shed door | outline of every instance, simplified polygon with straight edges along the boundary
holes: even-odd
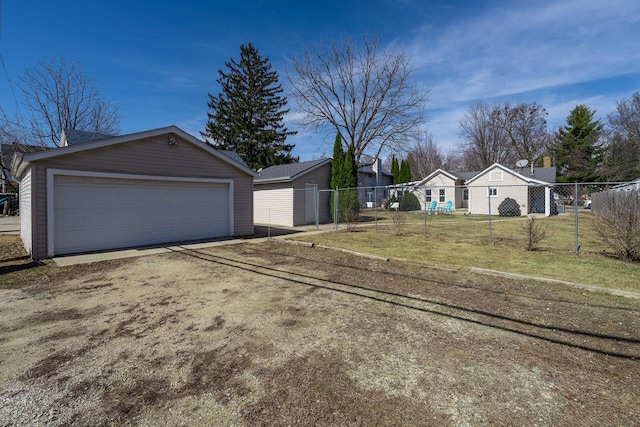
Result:
[[[164,181],[56,175],[54,181],[54,254],[60,254],[211,238],[231,235],[229,197],[229,183]]]

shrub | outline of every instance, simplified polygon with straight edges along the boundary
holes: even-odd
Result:
[[[415,194],[411,193],[406,193],[402,198],[399,203],[399,210],[403,211],[407,211],[420,210],[421,206],[419,201]]]
[[[393,221],[396,232],[396,236],[400,236],[405,228],[406,226],[406,219],[405,214],[400,211],[401,210],[396,210],[393,214]]]
[[[338,201],[339,211],[338,213],[340,222],[345,224],[347,230],[354,231],[360,219],[360,208],[357,190],[344,190],[339,195],[339,203]]]
[[[640,192],[634,191],[609,192],[598,195],[597,209],[594,213],[595,217],[594,226],[596,232],[606,246],[613,250],[617,258],[633,261],[640,261]]]
[[[548,226],[546,223],[538,221],[535,217],[531,216],[521,226],[525,233],[526,241],[526,251],[533,251],[538,249],[538,244],[543,240],[548,237]]]
[[[500,204],[498,208],[499,216],[504,217],[508,217],[521,216],[521,212],[520,207],[518,203],[515,199],[509,198],[505,198]]]

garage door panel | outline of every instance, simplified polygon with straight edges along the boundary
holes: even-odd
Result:
[[[68,176],[56,175],[54,182],[54,253],[59,254],[161,243],[219,237],[230,236],[229,184],[225,183],[166,181]]]

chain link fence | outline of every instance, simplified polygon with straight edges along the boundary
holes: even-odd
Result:
[[[325,209],[328,200],[330,220],[317,220],[317,228],[338,230],[343,229],[352,230],[358,227],[374,227],[376,232],[389,227],[397,227],[399,218],[396,212],[404,212],[403,226],[409,227],[413,234],[420,232],[428,239],[430,227],[464,227],[464,235],[480,244],[493,245],[522,237],[514,235],[513,222],[524,222],[529,218],[544,219],[552,235],[555,230],[574,237],[560,242],[569,251],[577,253],[583,248],[598,252],[601,242],[590,233],[583,238],[582,229],[590,226],[602,195],[612,191],[622,191],[627,183],[574,183],[548,185],[514,185],[422,186],[409,184],[385,187],[364,187],[333,190],[319,190],[317,199],[321,210]],[[554,218],[562,219],[554,222]]]

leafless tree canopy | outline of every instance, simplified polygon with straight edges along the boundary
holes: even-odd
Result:
[[[464,145],[462,151],[466,165],[469,170],[482,170],[490,166],[495,163],[506,163],[510,161],[512,151],[505,132],[499,125],[495,112],[497,107],[493,107],[481,102],[477,102],[469,107],[468,111],[459,123],[461,129],[460,135],[464,141]]]
[[[515,162],[518,159],[526,159],[535,164],[541,159],[550,141],[550,135],[547,130],[547,124],[546,120],[547,112],[543,107],[535,103],[519,103],[515,105],[507,103],[493,110],[494,119],[499,129],[505,133],[513,151]]]
[[[464,141],[463,152],[464,161],[469,170],[482,170],[494,163],[513,165],[518,159],[526,159],[533,163],[538,162],[544,153],[550,137],[546,125],[546,109],[534,103],[530,104],[522,103],[514,105],[507,103],[491,106],[478,101],[470,107],[468,112],[459,122],[461,130],[460,135]]]
[[[636,179],[640,174],[640,92],[636,92],[629,100],[624,99],[617,103],[616,110],[607,116],[609,127],[606,136],[607,144],[604,161],[604,174],[609,181],[627,181]]]
[[[46,63],[42,63],[31,69],[26,70],[21,80],[21,89],[25,97],[25,102],[29,111],[28,126],[33,133],[30,137],[30,143],[39,144],[45,146],[54,146],[59,144],[61,131],[65,129],[73,129],[108,134],[116,134],[118,130],[119,116],[117,106],[109,103],[101,97],[93,80],[85,76],[80,65],[76,63],[69,64],[63,58]]]
[[[291,59],[292,69],[288,74],[293,97],[304,116],[303,123],[313,129],[330,128],[341,133],[347,145],[353,145],[356,158],[359,164],[362,155],[366,153],[373,159],[377,159],[384,148],[402,149],[410,139],[411,133],[423,125],[425,108],[429,92],[420,88],[410,80],[412,69],[405,55],[378,50],[378,39],[364,36],[362,45],[353,44],[348,38],[339,43],[333,42],[328,45],[320,44]]]
[[[442,168],[444,163],[444,156],[440,148],[436,145],[432,134],[426,133],[419,139],[415,141],[413,145],[409,150],[407,154],[407,160],[411,169],[412,180],[418,180],[427,176],[439,168]]]

